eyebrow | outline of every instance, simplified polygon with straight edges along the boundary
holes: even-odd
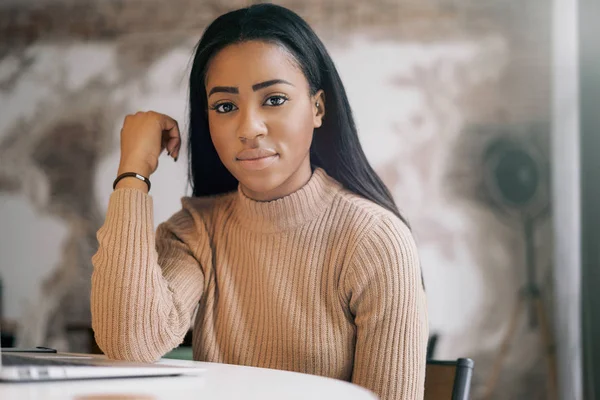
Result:
[[[257,91],[276,84],[285,84],[289,85],[294,86],[293,84],[285,80],[281,79],[275,79],[255,84],[251,87],[253,91]],[[238,94],[239,92],[238,87],[220,86],[216,86],[211,89],[209,93],[208,97],[215,93],[225,93]]]

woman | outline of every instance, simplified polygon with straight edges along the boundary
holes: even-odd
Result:
[[[390,194],[367,161],[360,145],[346,95],[330,56],[309,26],[295,13],[279,6],[263,4],[231,12],[216,19],[206,30],[197,47],[190,78],[189,172],[194,196],[182,199],[182,209],[153,232],[153,210],[148,177],[157,169],[159,155],[165,150],[176,161],[182,149],[178,123],[166,115],[147,111],[126,117],[121,133],[121,160],[105,223],[98,233],[99,249],[93,259],[92,320],[98,346],[111,358],[153,362],[182,342],[195,311],[193,350],[195,360],[210,361],[291,370],[349,380],[372,390],[384,399],[420,399],[423,395],[426,344],[428,335],[426,303],[417,253],[409,228],[403,221]]]

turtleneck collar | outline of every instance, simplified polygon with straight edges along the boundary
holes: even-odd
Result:
[[[235,197],[237,218],[244,228],[254,231],[269,233],[287,230],[301,225],[313,219],[322,213],[332,202],[337,192],[342,189],[342,185],[331,177],[321,168],[316,168],[307,184],[295,192],[275,200],[263,202],[254,200],[247,197],[239,186]]]

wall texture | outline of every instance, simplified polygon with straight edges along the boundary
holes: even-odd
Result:
[[[338,0],[318,1],[278,1],[306,18],[325,42],[344,81],[367,156],[392,191],[401,209],[411,221],[420,250],[429,299],[431,331],[440,335],[435,358],[473,357],[476,363],[474,396],[481,399],[526,277],[524,235],[521,215],[499,205],[487,184],[483,158],[491,143],[500,138],[514,140],[539,156],[542,174],[548,174],[550,106],[550,6],[540,0],[526,2],[481,0],[377,1],[355,3]],[[151,109],[172,115],[185,127],[187,75],[194,45],[211,19],[248,1],[169,0],[105,0],[85,1],[47,0],[38,2],[7,2],[0,6],[0,273],[5,287],[5,318],[19,321],[21,344],[47,344],[73,350],[84,348],[86,339],[66,335],[65,327],[89,324],[89,281],[96,229],[101,225],[118,162],[118,134],[125,114]],[[493,399],[546,399],[547,368],[538,325],[530,327],[526,309],[521,310]],[[186,193],[185,156],[176,164],[164,158],[153,180],[157,224],[179,208],[179,198]],[[535,220],[536,281],[542,286],[544,300],[552,294],[550,212]],[[548,192],[540,190],[535,206],[548,205]]]

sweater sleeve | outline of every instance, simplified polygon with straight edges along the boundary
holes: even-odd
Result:
[[[428,332],[427,307],[416,246],[409,230],[400,220],[392,217],[378,219],[360,241],[355,249],[345,281],[346,298],[357,330],[352,382],[372,390],[383,400],[423,400]]]
[[[204,275],[193,250],[199,246],[199,232],[189,211],[184,208],[160,226],[154,234],[152,197],[136,189],[124,188],[115,190],[111,195],[105,221],[97,234],[99,249],[92,259],[94,268],[92,276],[91,299],[92,326],[98,345],[109,358],[147,362],[153,362],[181,343],[190,326],[193,313],[203,291]]]

